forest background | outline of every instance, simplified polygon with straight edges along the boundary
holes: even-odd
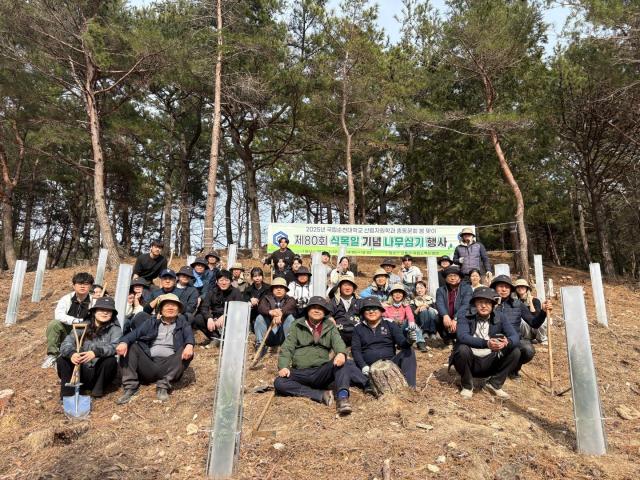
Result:
[[[526,272],[533,252],[558,264],[585,267],[590,261],[601,261],[605,275],[640,278],[640,6],[639,2],[594,0],[538,1],[451,0],[438,12],[428,1],[404,0],[398,16],[399,32],[392,41],[380,26],[376,4],[365,0],[344,0],[335,9],[324,0],[185,0],[132,4],[119,0],[0,0],[0,198],[2,210],[0,266],[11,269],[19,257],[35,262],[40,248],[49,249],[49,267],[68,266],[96,258],[101,245],[110,250],[110,264],[145,250],[151,238],[160,238],[180,256],[237,243],[259,255],[268,221],[317,223],[476,224],[482,241],[491,249],[518,251],[519,270]],[[571,13],[561,38],[556,38],[544,20],[547,11],[560,5]]]

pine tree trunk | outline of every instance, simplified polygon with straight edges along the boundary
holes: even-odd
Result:
[[[612,256],[608,233],[608,220],[602,204],[599,199],[592,198],[593,220],[602,258],[603,268],[605,275],[611,277],[615,277],[615,268]]]
[[[163,255],[168,258],[171,249],[172,233],[172,184],[173,166],[169,165],[166,170],[163,188],[163,218],[162,239],[165,245],[164,246]]]
[[[586,229],[584,213],[584,209],[579,199],[577,199],[577,207],[579,219],[579,229],[582,246],[584,256],[588,265],[592,262]]]
[[[3,246],[5,259],[9,270],[13,271],[17,259],[14,245],[13,228],[13,219],[12,204],[13,192],[8,193],[6,190],[2,200],[2,216],[3,238]]]
[[[514,177],[502,150],[497,134],[494,130],[491,129],[490,136],[504,176],[507,182],[510,186],[513,192],[516,202],[516,211],[515,218],[517,227],[519,243],[517,251],[520,267],[520,275],[524,278],[529,278],[528,243],[527,234],[525,224],[525,207],[522,193],[517,182]]]
[[[108,263],[111,268],[119,267],[120,259],[116,243],[109,219],[108,211],[105,198],[104,157],[101,141],[101,131],[100,120],[97,106],[94,95],[93,79],[95,75],[95,68],[87,54],[86,62],[87,72],[87,77],[84,87],[84,93],[85,105],[90,127],[90,131],[92,150],[94,165],[94,201],[96,213],[96,218],[99,225],[103,244],[108,251]]]
[[[229,164],[228,161],[223,163],[223,173],[226,192],[225,205],[225,228],[227,245],[234,243],[233,237],[232,218],[233,185],[231,179]]]
[[[260,258],[261,240],[261,226],[258,201],[258,193],[256,177],[256,172],[253,166],[253,161],[245,164],[246,174],[246,189],[247,187],[246,197],[249,208],[249,217],[251,229],[251,245],[252,257],[255,259]]]
[[[204,241],[203,250],[213,249],[214,235],[214,222],[216,193],[217,171],[219,158],[221,125],[221,109],[222,57],[223,36],[222,31],[222,0],[217,0],[217,40],[218,46],[215,73],[214,102],[214,114],[212,130],[212,141],[210,155],[209,171],[207,185],[207,196],[204,227]]]

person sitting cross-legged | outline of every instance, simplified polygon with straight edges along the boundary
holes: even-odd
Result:
[[[128,403],[138,392],[140,383],[156,382],[156,394],[159,401],[167,401],[172,382],[179,380],[192,359],[194,351],[194,335],[188,321],[180,314],[184,308],[178,297],[172,293],[160,296],[157,309],[159,313],[145,321],[141,326],[121,338],[116,348],[116,352],[121,358],[123,394],[115,403],[120,404]]]
[[[67,336],[60,347],[60,355],[57,360],[57,371],[61,381],[60,397],[74,395],[74,388],[65,386],[70,382],[75,365],[80,365],[80,380],[83,390],[91,390],[91,397],[102,397],[105,390],[112,382],[117,375],[117,363],[115,355],[116,344],[122,335],[122,331],[118,323],[114,299],[110,297],[98,298],[90,311],[89,319],[79,353],[77,350],[76,339],[73,333]],[[81,332],[77,332],[80,337]]]
[[[273,324],[272,330],[270,331],[265,343],[265,347],[277,347],[283,344],[293,322],[297,307],[296,300],[287,294],[289,290],[286,282],[283,278],[279,277],[273,280],[270,289],[270,293],[263,296],[258,305],[258,314],[254,326],[256,341],[256,351],[267,333],[269,324]],[[264,355],[266,348],[260,353]]]
[[[337,399],[336,406],[339,415],[349,415],[352,411],[349,399],[349,387],[354,385],[364,388],[367,383],[367,379],[351,360],[347,360],[346,347],[334,323],[329,316],[329,308],[325,299],[314,295],[307,304],[304,317],[298,319],[292,324],[290,332],[283,345],[278,360],[278,376],[274,382],[275,391],[281,395],[306,397],[320,403],[332,405],[334,396],[333,391],[327,389],[334,382]],[[331,352],[335,354],[334,358],[329,357]]]
[[[470,307],[463,318],[459,318],[456,332],[457,341],[452,353],[450,362],[461,376],[461,388],[460,395],[468,400],[473,394],[473,378],[484,378],[489,377],[485,387],[493,394],[504,399],[510,397],[502,388],[508,375],[516,369],[520,358],[519,337],[512,325],[504,318],[502,312],[494,312],[498,296],[494,289],[487,287],[478,287],[473,293]]]
[[[352,354],[356,364],[364,374],[368,376],[371,365],[379,360],[389,360],[397,364],[411,388],[416,388],[416,374],[417,368],[415,351],[410,347],[416,340],[416,331],[409,331],[408,338],[404,335],[400,326],[390,320],[383,318],[384,308],[376,297],[370,297],[361,301],[360,315],[363,321],[354,328],[352,339]]]

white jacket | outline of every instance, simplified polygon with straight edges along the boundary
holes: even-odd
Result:
[[[72,292],[68,294],[63,296],[58,302],[56,308],[54,312],[54,319],[59,321],[64,324],[70,325],[83,322],[85,318],[77,318],[67,314],[72,304],[72,299],[76,292]],[[94,298],[90,296],[90,301],[89,308],[91,308],[95,302]]]

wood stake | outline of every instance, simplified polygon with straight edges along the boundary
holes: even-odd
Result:
[[[271,404],[273,399],[275,396],[275,391],[272,391],[269,396],[267,402],[264,407],[254,426],[253,431],[254,433],[259,431],[259,429],[264,418]]]
[[[252,360],[251,364],[249,368],[254,369],[261,359],[262,358],[260,355],[261,352],[272,329],[274,325],[273,321],[272,321],[268,328],[268,329],[263,338]]]
[[[383,480],[391,480],[391,474],[390,459],[385,459],[383,463],[382,474],[383,472]]]

